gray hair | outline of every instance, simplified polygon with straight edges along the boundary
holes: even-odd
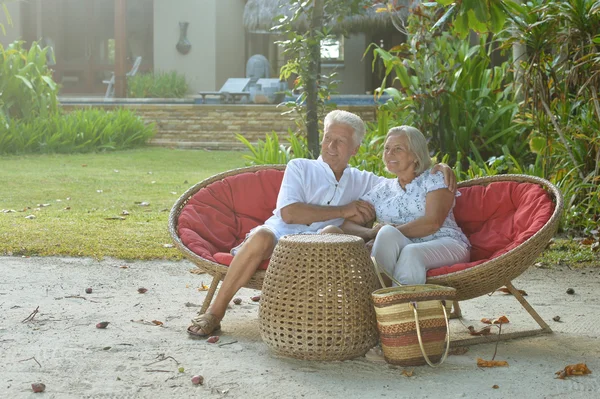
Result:
[[[355,146],[360,146],[364,137],[366,130],[365,124],[361,118],[357,115],[343,110],[333,110],[327,114],[324,120],[324,129],[327,130],[328,126],[336,124],[343,124],[348,126],[353,129],[353,138]]]
[[[415,171],[416,175],[419,175],[431,167],[431,159],[429,153],[427,141],[424,135],[417,129],[411,126],[403,125],[402,126],[391,128],[388,132],[385,139],[386,141],[391,136],[401,136],[403,135],[407,137],[408,145],[408,150],[413,153],[416,159],[416,166]]]

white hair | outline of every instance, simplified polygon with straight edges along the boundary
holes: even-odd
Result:
[[[366,130],[365,124],[361,118],[357,115],[347,111],[341,110],[333,110],[327,114],[324,120],[324,129],[327,130],[328,126],[336,124],[343,124],[348,126],[352,128],[353,132],[353,138],[355,146],[360,146],[364,137]]]
[[[414,154],[416,163],[415,174],[419,175],[431,167],[431,160],[429,153],[427,141],[425,137],[418,129],[411,126],[403,125],[402,126],[391,128],[388,132],[385,139],[386,141],[391,136],[401,136],[403,135],[407,137],[408,145],[408,150]]]

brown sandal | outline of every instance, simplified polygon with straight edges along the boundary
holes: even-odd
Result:
[[[215,332],[220,330],[220,320],[215,316],[209,313],[199,315],[192,320],[192,325],[187,328],[188,334],[198,337],[206,337],[211,335]],[[200,329],[197,331],[192,331],[191,328],[193,327],[197,327]]]

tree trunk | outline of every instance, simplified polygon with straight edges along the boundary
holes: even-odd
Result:
[[[320,40],[315,32],[322,27],[323,16],[324,0],[314,0],[308,38],[308,55],[309,61],[307,78],[305,82],[306,98],[306,105],[307,109],[306,116],[307,135],[308,147],[311,158],[317,158],[320,152],[319,137],[318,104],[318,83],[320,68]]]

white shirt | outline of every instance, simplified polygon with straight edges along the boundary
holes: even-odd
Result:
[[[396,178],[388,179],[380,183],[362,198],[374,205],[378,220],[385,223],[398,224],[405,224],[425,215],[426,196],[428,192],[447,188],[442,172],[437,172],[432,175],[431,170],[427,170],[418,176],[403,189]],[[466,248],[470,248],[470,243],[456,222],[451,209],[441,228],[436,232],[428,236],[420,238],[409,238],[413,242],[424,242],[443,237],[449,237],[462,243]],[[456,197],[461,194],[457,190]]]
[[[339,182],[337,181],[331,168],[320,157],[316,160],[299,158],[291,160],[287,165],[279,193],[276,206],[272,216],[263,224],[273,231],[279,239],[282,235],[309,232],[316,232],[329,225],[341,226],[345,219],[341,218],[315,222],[309,225],[285,223],[281,217],[281,209],[295,203],[303,203],[322,206],[342,206],[360,198],[378,184],[388,179],[377,176],[370,172],[362,171],[349,166],[346,167]]]

